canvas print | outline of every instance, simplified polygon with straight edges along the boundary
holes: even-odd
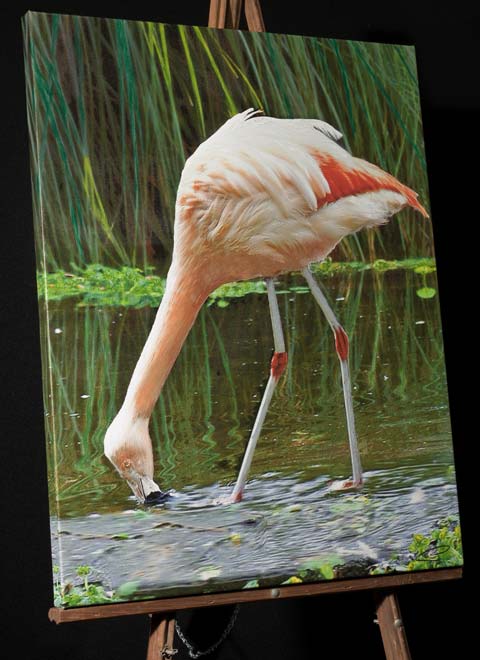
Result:
[[[55,604],[64,607],[320,581],[462,565],[462,553],[432,228],[414,48],[405,46],[28,12],[23,22],[41,338]]]

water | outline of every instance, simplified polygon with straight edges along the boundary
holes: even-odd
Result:
[[[327,294],[351,338],[351,365],[356,421],[365,476],[362,492],[330,492],[330,480],[351,476],[338,362],[329,328],[311,296],[296,288],[301,282],[291,275],[277,283],[289,357],[289,369],[277,388],[253,462],[243,503],[216,507],[212,501],[230,493],[268,374],[272,343],[266,295],[248,295],[224,308],[204,307],[167,382],[151,426],[156,461],[155,477],[162,488],[174,493],[167,505],[147,511],[137,504],[103,455],[103,433],[120,405],[133,368],[155,314],[154,309],[92,308],[76,306],[72,300],[51,305],[49,322],[54,388],[46,403],[54,563],[62,550],[62,579],[74,579],[76,565],[89,564],[93,577],[112,589],[132,580],[143,595],[160,595],[237,587],[252,579],[281,579],[292,575],[313,558],[331,563],[367,566],[407,550],[413,533],[428,533],[439,518],[458,513],[438,299],[421,300],[414,291],[422,286],[422,277],[412,272],[393,271],[328,277],[322,281]]]

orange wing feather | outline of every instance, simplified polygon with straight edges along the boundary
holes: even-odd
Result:
[[[357,158],[358,167],[349,168],[328,154],[319,154],[314,155],[330,187],[330,192],[323,197],[317,197],[318,209],[326,204],[334,202],[344,197],[380,190],[390,190],[404,195],[409,205],[420,212],[423,216],[428,217],[427,211],[420,203],[417,198],[417,193],[380,168]]]

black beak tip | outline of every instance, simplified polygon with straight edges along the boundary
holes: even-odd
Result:
[[[154,506],[163,503],[170,498],[170,493],[159,490],[158,491],[154,491],[148,494],[143,503],[147,506]]]

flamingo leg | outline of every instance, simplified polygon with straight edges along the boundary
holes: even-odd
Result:
[[[271,361],[270,374],[247,446],[234,489],[230,498],[230,502],[238,502],[242,500],[244,488],[254,453],[269,406],[276,386],[287,364],[287,354],[285,350],[285,344],[277,298],[273,279],[267,278],[266,282],[273,334],[275,351]]]
[[[309,269],[305,268],[302,272],[314,297],[324,314],[334,334],[336,351],[340,361],[343,390],[349,443],[352,466],[352,479],[348,479],[335,485],[335,489],[352,488],[360,486],[363,480],[362,468],[355,427],[350,374],[348,359],[349,344],[347,335],[337,319],[320,286]]]

